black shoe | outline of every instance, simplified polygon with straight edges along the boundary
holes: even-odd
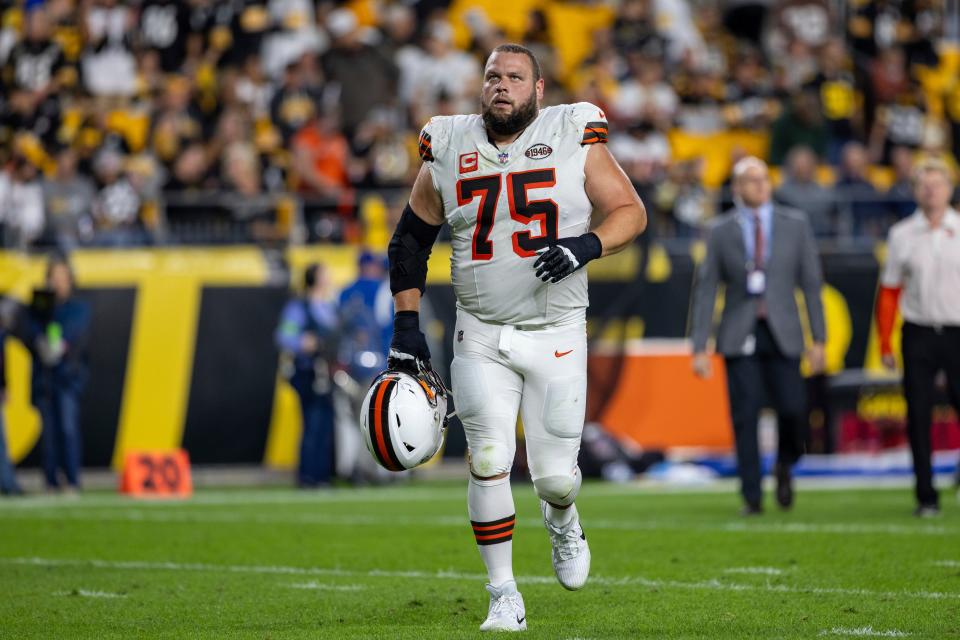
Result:
[[[759,504],[755,504],[747,503],[742,507],[740,511],[740,515],[744,517],[758,516],[763,514],[763,509]]]
[[[778,463],[775,468],[775,473],[777,481],[776,495],[776,499],[781,509],[786,510],[791,509],[794,498],[791,469],[789,465]]]
[[[936,504],[920,504],[914,509],[913,514],[915,517],[922,518],[934,518],[940,516],[940,507]]]
[[[24,492],[22,488],[17,485],[13,485],[15,486],[9,487],[0,488],[0,495],[15,497],[16,496],[23,496]]]

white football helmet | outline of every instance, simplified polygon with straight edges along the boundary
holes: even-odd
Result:
[[[421,369],[417,375],[397,370],[386,370],[374,380],[363,401],[361,409],[361,428],[366,446],[377,462],[389,471],[401,471],[414,468],[428,461],[440,450],[446,435],[448,391],[439,376],[431,370]]]

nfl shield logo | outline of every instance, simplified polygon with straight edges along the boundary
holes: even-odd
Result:
[[[498,154],[498,159],[501,164],[506,164],[509,160],[509,154],[506,152],[502,152]]]

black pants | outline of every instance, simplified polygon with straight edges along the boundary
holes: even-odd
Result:
[[[938,496],[933,486],[931,440],[930,436],[934,395],[934,383],[937,372],[944,369],[947,377],[948,392],[951,402],[960,414],[960,327],[946,327],[939,330],[933,328],[905,322],[902,331],[902,347],[904,368],[903,387],[907,405],[907,430],[913,458],[916,483],[916,498],[920,505],[938,505]]]
[[[760,505],[762,496],[758,430],[759,413],[768,397],[777,413],[779,428],[778,463],[791,466],[801,457],[804,449],[806,426],[806,388],[800,372],[800,359],[785,356],[780,350],[766,322],[761,320],[755,328],[756,350],[751,356],[726,357],[728,386],[742,495],[747,504]]]

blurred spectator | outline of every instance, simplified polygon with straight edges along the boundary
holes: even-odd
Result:
[[[209,171],[210,165],[206,151],[201,144],[195,144],[184,149],[180,156],[176,158],[172,172],[165,186],[165,190],[176,191],[197,190],[206,188],[209,184]]]
[[[901,346],[903,365],[903,386],[907,407],[907,430],[914,467],[916,507],[913,514],[920,518],[940,515],[938,492],[934,486],[931,459],[931,428],[937,376],[943,371],[949,401],[960,413],[960,298],[956,295],[960,287],[960,215],[949,206],[953,188],[952,169],[939,160],[927,160],[917,165],[915,176],[917,211],[893,226],[888,234],[888,251],[881,278],[881,287],[877,301],[876,322],[883,365],[892,371],[898,367],[891,340],[898,309],[903,318]]]
[[[905,56],[902,49],[895,47],[889,47],[881,50],[878,57],[870,63],[870,71],[873,97],[880,103],[895,101],[898,96],[909,87],[910,79],[907,72]]]
[[[335,84],[339,93],[339,101],[343,130],[351,138],[357,127],[374,107],[392,104],[397,92],[397,70],[393,61],[385,57],[380,51],[361,40],[356,15],[348,9],[336,9],[327,15],[326,26],[332,38],[332,47],[321,56],[323,72],[328,81]]]
[[[64,471],[68,491],[80,490],[81,441],[79,413],[80,397],[88,379],[87,350],[91,320],[90,306],[74,296],[74,277],[69,262],[63,256],[55,256],[49,259],[46,278],[46,289],[36,291],[30,307],[27,334],[27,342],[33,356],[31,399],[42,417],[43,464],[47,489],[55,492],[61,486],[58,471]]]
[[[263,40],[273,27],[273,21],[267,7],[267,2],[260,0],[241,0],[231,3],[212,2],[213,9],[211,36],[214,40],[214,46],[222,51],[219,63],[221,67],[238,66],[252,52],[260,53]]]
[[[347,167],[350,153],[347,139],[336,126],[336,121],[333,115],[325,113],[316,115],[309,120],[302,130],[295,135],[292,141],[295,168],[300,179],[300,190],[305,193],[338,199],[349,186]]]
[[[841,148],[848,142],[858,137],[862,129],[861,112],[862,96],[856,89],[854,77],[850,70],[850,62],[843,42],[838,39],[832,39],[824,46],[820,58],[820,70],[808,85],[818,94],[824,122],[827,129],[828,139],[825,159],[832,165],[839,164]]]
[[[136,62],[130,47],[130,40],[136,20],[136,15],[132,9],[114,0],[99,0],[87,6],[85,18],[87,45],[81,60],[81,73],[85,87],[89,93],[95,96],[132,96],[136,88]]]
[[[617,16],[612,27],[613,35],[613,44],[621,52],[640,51],[653,43],[661,52],[666,52],[666,41],[658,32],[651,0],[626,0],[620,4]]]
[[[76,72],[67,67],[61,47],[51,39],[50,22],[43,5],[35,6],[26,13],[26,26],[24,39],[12,48],[3,71],[2,85],[7,96],[7,112],[3,119],[10,119],[9,123],[17,133],[31,132],[38,138],[47,142],[52,142],[59,124],[61,110],[56,93],[59,87],[76,79]]]
[[[725,27],[736,37],[747,41],[754,46],[759,48],[761,44],[761,36],[764,23],[765,24],[769,7],[774,3],[770,0],[727,0],[724,4],[725,8],[724,21]]]
[[[189,144],[201,142],[204,137],[204,116],[192,99],[193,88],[190,81],[186,76],[174,75],[167,79],[159,111],[155,116],[153,130],[150,135],[150,143],[154,153],[160,161],[170,167],[177,160]]]
[[[4,346],[6,335],[4,327],[0,325],[0,495],[21,495],[23,492],[16,480],[14,473],[14,468],[8,456],[8,451],[6,442],[3,413],[2,409],[6,399],[5,352]]]
[[[65,148],[56,157],[56,170],[53,177],[43,180],[43,191],[47,220],[47,234],[55,245],[62,250],[70,250],[92,235],[92,207],[95,191],[93,181],[77,172],[78,157],[73,149]]]
[[[422,56],[408,62],[401,70],[400,86],[407,94],[402,94],[410,104],[415,122],[426,122],[432,113],[436,113],[436,100],[441,94],[451,100],[454,113],[472,113],[476,108],[475,88],[480,84],[481,69],[478,62],[469,55],[454,48],[452,43],[453,35],[452,27],[446,22],[434,21],[427,28]],[[387,104],[386,99],[380,104]]]
[[[252,55],[246,58],[236,82],[234,89],[236,97],[240,104],[246,107],[253,118],[257,121],[270,117],[270,107],[274,89],[264,74],[261,62],[258,56]]]
[[[320,105],[321,97],[319,91],[309,81],[303,59],[288,65],[284,73],[283,83],[271,100],[270,111],[272,121],[282,134],[284,141],[288,141],[316,115]]]
[[[848,213],[848,222],[852,227],[853,235],[867,235],[880,238],[884,230],[885,205],[881,196],[871,182],[866,179],[868,160],[866,149],[861,143],[852,142],[843,147],[839,177],[835,185],[838,202],[843,211]]]
[[[772,28],[768,38],[773,49],[779,52],[788,51],[794,43],[799,43],[812,49],[818,49],[826,43],[833,30],[832,25],[833,15],[828,0],[781,0],[772,7],[771,16]]]
[[[0,169],[0,227],[3,237],[3,245],[22,249],[27,247],[32,241],[39,237],[44,227],[44,202],[42,185],[35,166],[21,156],[15,156],[12,162]]]
[[[772,126],[770,149],[769,155],[771,164],[779,165],[784,162],[790,149],[799,146],[804,146],[813,150],[820,158],[824,157],[827,147],[827,135],[816,94],[809,90],[804,90],[793,95],[788,106]]]
[[[341,292],[339,299],[339,314],[342,328],[341,359],[349,374],[365,388],[385,368],[393,327],[393,302],[387,278],[385,257],[376,255],[368,251],[362,251],[358,259],[359,273],[358,278]]]
[[[835,199],[833,193],[816,182],[817,157],[809,147],[796,147],[788,154],[784,181],[774,194],[774,198],[777,203],[802,211],[806,213],[817,237],[835,235]]]
[[[665,130],[671,125],[679,100],[675,91],[664,79],[663,64],[659,57],[652,57],[636,51],[627,55],[631,75],[621,84],[613,102],[613,117],[632,123],[649,123]]]
[[[913,172],[914,154],[912,150],[905,147],[898,146],[893,148],[890,155],[891,163],[894,173],[894,180],[885,195],[888,204],[893,214],[897,220],[904,218],[915,212],[916,208],[916,203],[914,199],[914,189]]]
[[[143,0],[140,6],[137,36],[140,44],[148,49],[156,51],[159,55],[159,65],[164,73],[171,73],[179,70],[187,51],[187,41],[192,31],[190,7],[188,3],[176,0]]]
[[[778,105],[772,98],[772,93],[769,86],[764,79],[765,72],[757,52],[747,51],[736,60],[732,69],[733,81],[727,84],[726,90],[724,115],[728,126],[735,129],[767,130],[770,122],[778,113]]]
[[[419,167],[410,153],[415,141],[410,131],[403,127],[402,116],[394,109],[378,109],[373,111],[368,119],[360,125],[353,139],[353,150],[358,157],[353,160],[350,175],[352,183],[359,188],[401,187],[408,184]],[[445,93],[437,95],[438,113],[450,113],[453,108]]]
[[[805,215],[773,204],[767,166],[756,157],[747,157],[734,166],[732,180],[737,208],[724,214],[709,230],[706,255],[699,269],[692,297],[693,372],[701,379],[711,376],[711,360],[705,348],[713,331],[714,310],[718,285],[725,284],[725,303],[716,336],[716,352],[724,356],[742,497],[745,503],[741,515],[752,516],[763,513],[760,457],[758,442],[758,419],[761,408],[771,403],[778,413],[778,451],[775,473],[777,480],[776,498],[781,509],[790,509],[793,503],[792,468],[804,452],[807,402],[799,364],[806,343],[794,290],[802,289],[812,344],[805,351],[815,374],[824,368],[825,321],[821,301],[822,276],[818,251]]]
[[[330,486],[334,452],[334,411],[332,393],[331,365],[337,352],[338,328],[336,305],[328,301],[327,278],[323,265],[314,263],[305,269],[303,295],[289,301],[283,310],[276,336],[277,343],[282,352],[282,369],[300,399],[302,420],[302,434],[296,484],[303,489]]]
[[[325,35],[317,28],[313,3],[309,0],[269,0],[268,5],[272,27],[271,32],[264,39],[262,50],[262,59],[265,72],[272,77],[278,77],[289,63],[306,55],[315,55],[329,46]]]
[[[97,232],[97,244],[110,246],[129,246],[143,243],[143,238],[140,226],[139,215],[142,202],[126,173],[121,155],[112,151],[102,151],[97,158],[95,169],[100,188],[94,199],[93,206],[93,216]]]
[[[668,229],[672,230],[672,223],[664,218],[664,214],[657,204],[657,189],[665,177],[670,157],[669,143],[663,134],[654,130],[648,125],[640,125],[629,128],[628,135],[619,136],[610,145],[610,149],[631,181],[642,201],[646,204],[649,218],[656,224],[658,233]]]
[[[684,79],[679,89],[680,103],[677,114],[677,123],[680,128],[691,133],[709,134],[722,131],[725,125],[723,117],[722,102],[724,87],[718,73],[702,68],[694,68]]]
[[[669,179],[660,184],[656,192],[655,201],[657,207],[668,213],[674,234],[679,237],[691,238],[698,235],[703,225],[713,214],[713,201],[703,186],[703,158],[674,163],[670,171]]]
[[[907,85],[894,100],[878,105],[869,140],[871,158],[888,165],[891,160],[890,153],[893,146],[904,146],[915,150],[922,147],[932,123],[928,122],[925,95],[921,87],[917,85]]]

